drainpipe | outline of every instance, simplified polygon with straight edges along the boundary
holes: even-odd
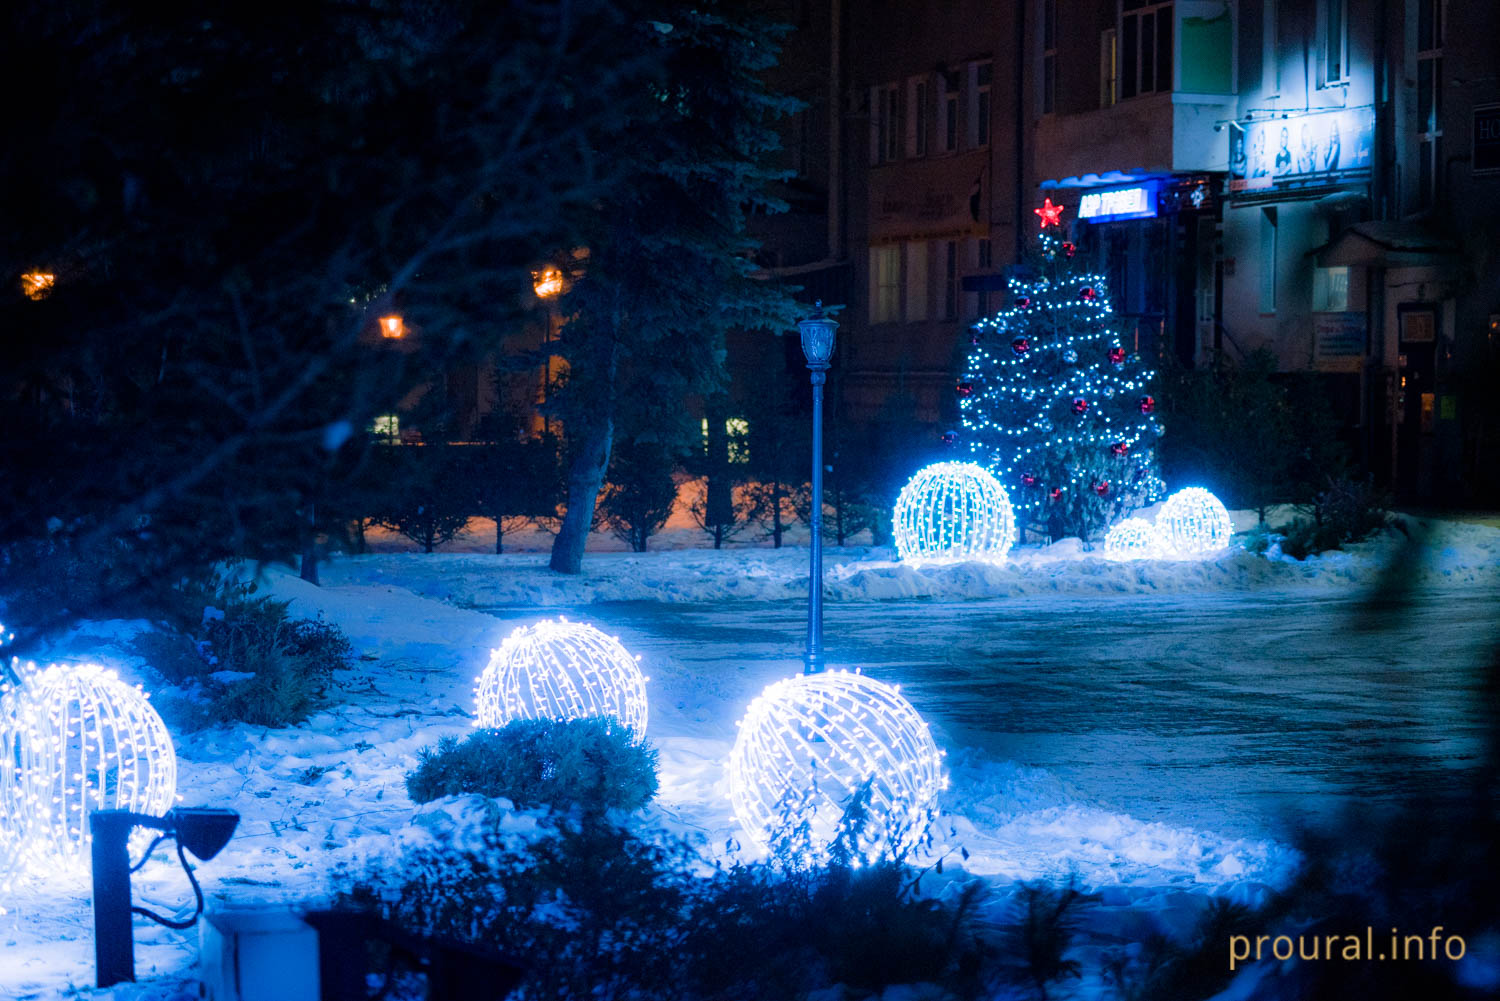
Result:
[[[834,0],[830,4],[830,35],[828,93],[829,115],[829,144],[827,218],[828,260],[835,261],[841,260],[841,165],[842,109],[840,52],[841,48],[841,14],[842,0]]]

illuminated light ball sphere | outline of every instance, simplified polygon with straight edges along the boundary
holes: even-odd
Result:
[[[1151,523],[1139,518],[1125,518],[1113,526],[1107,534],[1104,543],[1104,551],[1107,558],[1119,560],[1148,558],[1156,554],[1159,544],[1156,528]]]
[[[115,673],[95,664],[52,665],[24,673],[5,738],[6,757],[14,755],[17,798],[7,798],[6,808],[15,810],[13,821],[20,832],[27,863],[38,872],[87,871],[90,863],[90,833],[88,815],[95,810],[119,809],[161,816],[176,803],[177,757],[168,729],[141,689],[120,680]],[[140,831],[136,843],[149,839],[149,832]]]
[[[1164,548],[1175,554],[1185,556],[1201,556],[1220,551],[1228,545],[1233,532],[1231,520],[1225,507],[1210,491],[1197,487],[1189,487],[1175,493],[1166,500],[1157,517],[1157,529]]]
[[[992,474],[977,464],[965,462],[939,462],[920,469],[900,491],[893,514],[894,541],[901,560],[1003,559],[1015,541],[1015,517],[1006,490]]]
[[[853,672],[829,671],[774,682],[750,704],[742,721],[728,764],[730,800],[737,818],[755,845],[770,850],[787,837],[793,850],[814,859],[825,857],[852,798],[868,781],[867,820],[858,831],[858,856],[869,859],[885,853],[899,856],[920,842],[935,816],[937,794],[947,786],[940,753],[924,720],[895,687]]]
[[[518,719],[573,719],[602,716],[615,716],[639,738],[645,734],[648,708],[644,676],[635,657],[615,639],[592,626],[559,618],[516,629],[495,652],[479,679],[476,692],[478,727],[499,727]]]

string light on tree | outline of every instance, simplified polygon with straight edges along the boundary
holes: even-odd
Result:
[[[1015,538],[1015,519],[1006,490],[990,472],[971,462],[939,462],[920,469],[899,492],[893,515],[893,536],[901,560],[1004,559]]]
[[[923,840],[935,815],[937,794],[947,786],[940,753],[924,720],[894,686],[848,671],[828,671],[775,682],[751,703],[743,719],[728,763],[730,796],[735,815],[753,842],[765,850],[786,841],[810,860],[823,859],[838,833],[850,802],[859,792],[865,799],[866,819],[855,832],[854,861],[888,853],[899,857]]]
[[[96,664],[52,665],[38,672],[32,665],[20,671],[22,682],[3,697],[7,707],[0,713],[0,741],[12,763],[0,804],[7,814],[6,826],[19,832],[20,860],[39,872],[84,872],[89,867],[91,838],[88,817],[92,811],[118,809],[160,815],[174,804],[176,792],[176,755],[168,730],[143,691]]]
[[[644,736],[647,720],[646,680],[637,661],[618,641],[592,626],[559,618],[516,629],[493,653],[477,684],[476,697],[478,727],[499,727],[517,719],[572,719],[614,715],[638,737]]]
[[[1128,517],[1121,520],[1111,527],[1105,539],[1104,552],[1107,558],[1118,560],[1149,558],[1157,554],[1160,547],[1156,527],[1141,518]]]
[[[1042,226],[1031,264],[1010,279],[1009,308],[976,323],[981,335],[971,349],[958,381],[970,389],[957,400],[963,422],[962,441],[975,461],[994,473],[1009,493],[1017,521],[1058,538],[1069,534],[1089,538],[1126,513],[1159,499],[1166,491],[1156,471],[1155,442],[1160,433],[1151,391],[1155,373],[1127,348],[1115,329],[1106,276],[1086,270],[1085,258],[1061,237],[1062,207],[1048,201],[1035,210]]]
[[[1174,493],[1163,505],[1158,515],[1157,524],[1163,547],[1175,555],[1184,556],[1206,556],[1228,547],[1233,532],[1232,523],[1226,508],[1210,491],[1199,487],[1189,487]]]

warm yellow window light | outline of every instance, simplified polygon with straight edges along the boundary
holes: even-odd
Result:
[[[379,321],[382,335],[386,339],[401,339],[406,332],[403,319],[399,314],[393,314],[381,317]]]
[[[57,277],[53,273],[35,272],[30,272],[21,275],[22,286],[25,295],[31,300],[40,300],[46,297],[52,291]]]

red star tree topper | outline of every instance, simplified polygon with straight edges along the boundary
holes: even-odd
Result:
[[[1048,226],[1061,226],[1061,215],[1065,207],[1060,205],[1055,205],[1051,202],[1050,197],[1046,197],[1042,207],[1033,210],[1041,219],[1041,227],[1044,231]]]

